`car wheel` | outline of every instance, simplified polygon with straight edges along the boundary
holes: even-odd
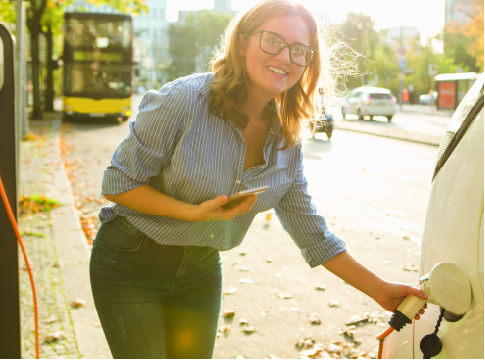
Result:
[[[374,116],[370,116],[370,120],[374,120]]]
[[[364,120],[364,118],[362,114],[361,109],[359,109],[357,115],[358,115],[358,119],[360,120]]]
[[[325,133],[326,133],[328,140],[330,140],[333,132],[333,128],[329,128]]]
[[[343,106],[341,109],[342,118],[345,120],[346,118],[346,114]]]
[[[392,120],[393,116],[387,116],[388,123],[389,122]]]

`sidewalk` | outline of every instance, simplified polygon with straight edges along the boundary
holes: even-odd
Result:
[[[429,106],[421,105],[412,105],[404,104],[401,112],[399,106],[391,122],[385,121],[385,117],[381,117],[373,121],[365,120],[358,120],[356,116],[350,116],[351,119],[343,119],[341,113],[340,107],[329,108],[334,118],[334,128],[338,129],[358,132],[397,139],[421,143],[430,145],[439,146],[446,130],[446,127],[455,110],[437,110]]]
[[[38,298],[40,358],[112,358],[94,307],[89,280],[89,257],[90,253],[75,210],[70,185],[60,158],[59,145],[59,128],[62,121],[55,119],[29,122],[31,136],[20,143],[20,181],[19,196],[44,195],[48,198],[56,200],[62,205],[48,212],[37,212],[19,216],[19,224],[29,260],[33,266],[33,274]],[[35,358],[34,325],[34,317],[29,278],[23,262],[23,258],[20,254],[20,280],[22,335],[22,358]],[[61,339],[51,342],[44,341],[46,334],[62,331]],[[76,299],[86,303],[82,306],[77,307],[69,305]]]
[[[436,115],[451,118],[455,110],[449,109],[442,109],[438,110],[437,111],[436,106],[431,107],[430,105],[425,105],[417,104],[413,105],[407,104],[403,104],[402,109],[403,110],[399,110],[399,105],[397,105],[398,109],[398,112],[419,113],[427,115]]]

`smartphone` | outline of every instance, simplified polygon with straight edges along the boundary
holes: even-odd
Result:
[[[241,191],[229,197],[228,198],[228,202],[221,207],[224,209],[230,209],[238,205],[248,198],[247,197],[261,193],[269,189],[268,185],[260,187]]]

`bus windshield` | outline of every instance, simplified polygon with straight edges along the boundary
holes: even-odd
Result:
[[[95,98],[122,98],[129,97],[131,93],[132,41],[131,17],[106,14],[86,14],[66,13],[64,51],[64,95],[69,96]]]

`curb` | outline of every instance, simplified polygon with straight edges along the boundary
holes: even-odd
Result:
[[[345,120],[341,121],[334,121],[334,128],[341,130],[344,130],[374,135],[383,137],[414,142],[435,146],[439,146],[443,137],[429,134],[409,132],[403,129],[381,128],[368,123],[368,125]]]
[[[112,358],[108,345],[101,327],[95,327],[94,323],[99,322],[91,291],[89,273],[89,264],[90,252],[79,220],[74,207],[74,200],[71,187],[60,154],[60,139],[59,130],[62,120],[52,120],[52,130],[55,134],[57,159],[53,159],[52,178],[53,189],[57,194],[56,198],[64,205],[56,209],[51,210],[51,215],[53,239],[59,262],[64,264],[60,270],[66,300],[69,302],[76,299],[83,299],[87,304],[78,309],[71,308],[70,312],[77,345],[82,358]]]

